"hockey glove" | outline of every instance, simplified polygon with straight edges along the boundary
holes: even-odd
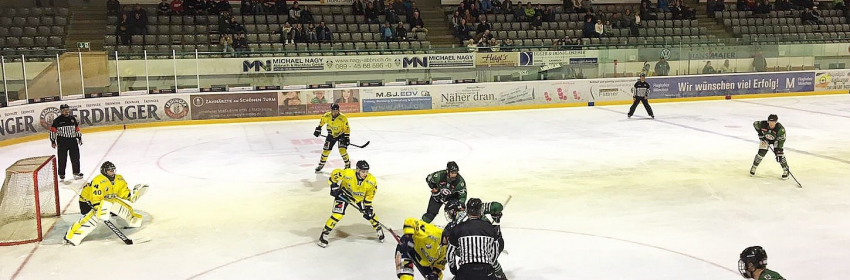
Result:
[[[368,220],[372,220],[375,216],[373,212],[373,208],[371,207],[365,207],[363,210],[363,215],[364,219]]]
[[[343,134],[339,139],[339,145],[342,146],[348,146],[350,143],[350,139],[348,134]]]
[[[491,214],[491,216],[496,224],[500,223],[500,220],[502,216],[502,213],[501,212],[497,213]]]
[[[454,275],[457,275],[458,273],[458,268],[453,265],[449,265],[450,272]]]
[[[399,241],[400,243],[399,245],[402,252],[408,252],[409,249],[414,248],[414,242],[411,234],[405,234],[401,236]]]
[[[439,273],[435,271],[427,275],[427,280],[440,280],[440,278]]]
[[[317,126],[314,131],[313,135],[316,137],[319,137],[321,133],[321,126]]]
[[[330,186],[330,195],[333,197],[338,197],[341,193],[340,186],[336,183],[332,183]]]
[[[778,162],[782,162],[782,160],[784,157],[784,150],[781,148],[776,148],[775,147],[774,152],[776,156],[776,161]]]

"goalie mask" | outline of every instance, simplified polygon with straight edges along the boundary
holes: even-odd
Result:
[[[111,175],[111,176],[107,174],[109,170],[114,172],[116,168],[114,164],[109,161],[105,161],[101,166],[101,174],[102,174],[111,180],[113,180],[115,176],[115,174]]]
[[[751,279],[753,278],[753,271],[750,271],[750,265],[752,265],[753,270],[758,269],[762,269],[766,268],[767,262],[767,258],[766,251],[760,246],[752,246],[745,249],[740,255],[738,264],[739,272],[744,278]]]

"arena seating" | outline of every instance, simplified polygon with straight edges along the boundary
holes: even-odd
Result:
[[[61,52],[64,47],[69,12],[67,8],[54,8],[50,7],[44,8],[21,8],[5,7],[0,10],[0,54],[12,60],[21,55],[53,56]]]
[[[772,11],[764,17],[754,17],[753,11],[736,11],[734,5],[727,5],[727,11],[714,13],[718,22],[722,22],[723,26],[735,36],[751,42],[771,42],[806,43],[814,41],[846,42],[850,36],[850,25],[842,15],[842,10],[819,10],[823,23],[819,25],[813,25],[803,24],[800,15],[801,11]]]

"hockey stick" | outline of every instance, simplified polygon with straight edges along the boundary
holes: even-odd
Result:
[[[111,231],[117,235],[126,245],[130,245],[148,242],[151,239],[147,238],[137,239],[134,243],[134,240],[130,239],[114,225],[111,221],[107,220],[103,221]]]
[[[790,165],[786,170],[788,171],[791,176],[798,185],[798,188],[802,188],[802,186],[801,184],[796,178],[790,170]],[[771,151],[772,152],[776,153],[775,152],[772,146],[768,145],[768,146]],[[787,164],[787,159],[786,162]]]
[[[367,141],[366,143],[362,145],[358,145],[351,143],[349,143],[349,145],[359,148],[364,148],[370,144],[370,141]],[[328,137],[325,135],[319,135],[322,137]]]
[[[343,194],[341,194],[336,198],[338,198],[344,201],[356,209],[362,214],[364,214],[364,210],[356,203],[355,203],[348,197]],[[383,228],[386,228],[391,234],[394,238],[399,244],[401,243],[400,238],[395,232],[392,228],[385,225],[379,221],[374,219],[371,220]]]

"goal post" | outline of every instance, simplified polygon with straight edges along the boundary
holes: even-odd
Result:
[[[0,190],[0,246],[9,246],[37,242],[43,240],[43,218],[59,216],[60,212],[59,206],[58,183],[56,171],[56,156],[41,156],[18,160],[6,169],[4,182]]]

